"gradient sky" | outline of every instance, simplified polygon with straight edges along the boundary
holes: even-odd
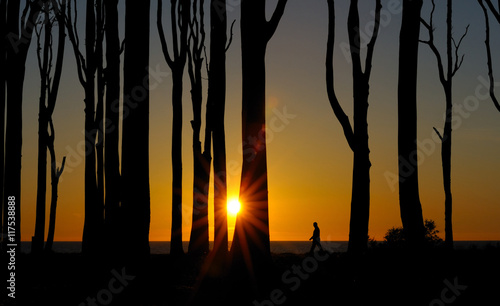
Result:
[[[325,0],[290,0],[280,24],[267,49],[267,102],[269,203],[271,240],[307,240],[312,234],[312,222],[318,221],[323,240],[348,240],[352,171],[352,154],[327,99],[325,80],[325,60],[327,29],[327,5]],[[454,203],[454,234],[456,240],[500,240],[500,191],[498,187],[500,168],[500,115],[487,95],[485,84],[487,75],[484,42],[484,22],[482,12],[476,1],[455,1],[454,33],[457,38],[462,34],[466,25],[470,24],[469,34],[464,40],[461,52],[465,54],[464,64],[454,79],[454,103],[460,111],[455,113],[452,159],[452,187]],[[401,23],[401,0],[385,0],[379,37],[375,49],[370,87],[369,125],[371,157],[371,195],[370,236],[380,241],[388,228],[400,225],[397,176],[397,72],[399,31]],[[83,150],[84,92],[78,81],[73,53],[68,42],[60,94],[54,114],[57,161],[67,155],[67,164],[60,181],[55,241],[81,241],[84,218],[84,191]],[[169,240],[171,223],[171,128],[172,120],[170,71],[163,58],[156,28],[156,1],[152,1],[151,42],[150,67],[155,71],[158,84],[151,91],[150,144],[151,222],[150,241]],[[420,45],[418,113],[418,139],[422,146],[419,154],[420,192],[424,218],[433,219],[444,238],[444,199],[441,170],[440,145],[432,128],[443,129],[444,93],[439,82],[435,58],[426,45]],[[32,44],[25,83],[22,188],[22,240],[32,240],[35,221],[38,94],[40,86],[34,49]],[[241,74],[239,16],[239,0],[228,0],[228,20],[236,20],[233,43],[227,54],[228,75],[226,121],[228,176],[228,198],[237,198],[241,171]],[[336,5],[337,15],[335,62],[335,86],[340,103],[352,121],[352,79],[349,59],[346,55],[348,0],[338,0]],[[191,226],[192,194],[191,103],[189,93],[189,83],[186,76],[184,107],[183,152],[183,240],[188,240]],[[444,1],[438,1],[439,6],[435,13],[436,42],[443,51],[445,8]],[[374,7],[371,1],[360,1],[361,28],[369,37]],[[493,55],[500,50],[500,27],[492,20]],[[213,207],[210,201],[210,238],[213,239]],[[500,82],[500,59],[493,62]],[[423,17],[428,17],[430,1],[425,1]],[[235,217],[230,215],[229,226],[231,238]],[[270,13],[277,0],[267,1]],[[169,17],[165,15],[164,24],[169,25]],[[83,21],[83,8],[79,17]]]

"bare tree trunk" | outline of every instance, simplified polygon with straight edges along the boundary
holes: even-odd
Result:
[[[353,70],[354,125],[353,129],[335,94],[334,83],[333,58],[335,35],[335,15],[334,0],[328,0],[329,20],[326,65],[326,76],[328,97],[334,113],[342,127],[347,141],[354,154],[351,208],[350,229],[348,251],[353,254],[359,254],[365,251],[367,247],[370,203],[370,172],[371,163],[369,158],[368,131],[368,124],[367,120],[368,112],[369,83],[371,72],[374,48],[378,34],[380,22],[381,0],[376,1],[375,20],[372,37],[367,47],[367,53],[365,63],[365,71],[363,71],[361,61],[361,47],[359,27],[359,20],[358,1],[352,0],[349,11],[348,22],[348,30]]]
[[[120,88],[120,53],[118,5],[118,0],[104,0],[105,13],[106,57],[107,66],[105,75],[106,81],[106,91],[105,120],[104,124],[105,130],[105,150],[104,154],[105,162],[105,219],[107,238],[107,243],[111,252],[117,251],[120,244],[116,242],[120,236],[119,234],[120,230],[120,173],[119,150],[119,110]]]
[[[443,87],[446,101],[445,102],[446,109],[444,131],[442,135],[435,129],[442,142],[442,149],[441,154],[442,160],[443,182],[445,197],[445,244],[448,249],[453,249],[452,211],[451,173],[452,124],[453,117],[452,90],[453,77],[461,66],[464,56],[459,59],[458,52],[461,44],[468,31],[468,25],[465,32],[457,43],[453,40],[452,25],[452,1],[448,0],[447,5],[447,20],[446,57],[447,67],[446,72],[444,67],[441,55],[434,43],[434,33],[433,14],[435,10],[435,1],[432,1],[432,9],[429,24],[422,19],[422,23],[429,32],[429,41],[421,41],[428,45],[436,57],[439,76],[440,81]]]
[[[150,200],[149,167],[149,88],[143,86],[149,83],[149,34],[150,0],[142,1],[126,0],[126,7],[125,26],[126,44],[124,62],[124,108],[128,107],[128,116],[124,116],[123,123],[122,158],[122,181],[123,193],[122,204],[124,216],[124,235],[127,240],[126,252],[134,262],[140,263],[140,259],[149,256]]]
[[[240,201],[243,207],[236,220],[234,237],[231,249],[234,271],[242,270],[255,283],[265,275],[267,267],[271,261],[269,227],[266,136],[265,131],[265,94],[266,90],[265,71],[265,58],[267,43],[273,35],[283,14],[287,1],[280,0],[270,21],[266,21],[265,0],[242,0],[241,7],[242,78],[242,117],[243,161],[240,188]],[[249,269],[244,267],[254,267]]]
[[[225,127],[224,123],[225,111],[226,87],[226,57],[227,25],[226,0],[211,0],[211,7],[210,18],[211,22],[210,43],[210,57],[207,106],[210,110],[212,119],[213,155],[214,179],[214,247],[215,257],[222,260],[226,258],[228,251],[227,205],[227,181],[226,158]]]
[[[193,112],[193,120],[190,122],[193,130],[193,167],[194,171],[193,190],[193,202],[192,225],[188,253],[199,255],[208,253],[209,249],[208,208],[209,175],[211,159],[210,152],[211,147],[210,143],[205,142],[205,150],[202,154],[202,146],[200,140],[200,135],[202,123],[201,117],[203,97],[202,92],[202,77],[201,73],[203,61],[203,54],[205,39],[204,20],[204,0],[193,1],[193,13],[191,21],[191,34],[188,43],[188,70],[191,83],[191,93]],[[209,121],[210,111],[207,107],[207,115],[206,130],[209,142],[211,141],[211,132],[209,126]]]
[[[46,201],[47,175],[47,148],[49,139],[48,132],[48,126],[49,116],[46,104],[47,100],[49,73],[49,53],[51,48],[52,26],[49,15],[49,2],[44,2],[42,10],[43,12],[44,23],[41,24],[44,31],[44,39],[43,48],[41,47],[40,40],[41,33],[37,33],[38,39],[38,52],[43,51],[43,56],[38,55],[39,61],[41,84],[39,103],[38,134],[39,132],[38,145],[38,165],[37,188],[35,233],[32,239],[32,253],[38,253],[42,252],[44,246],[45,230]]]
[[[173,86],[172,91],[173,120],[172,127],[172,214],[171,243],[170,253],[173,255],[179,255],[184,253],[182,245],[182,102],[183,80],[184,70],[187,58],[188,24],[191,15],[190,12],[191,9],[190,0],[171,0],[171,10],[172,42],[173,56],[170,56],[167,45],[162,23],[162,0],[158,0],[157,25],[162,46],[162,50],[166,61],[172,71]]]
[[[417,83],[418,49],[420,29],[420,13],[422,5],[422,0],[403,0],[403,13],[400,37],[399,64],[398,95],[398,156],[399,178],[399,192],[401,217],[405,234],[410,245],[417,248],[423,245],[425,238],[425,232],[422,213],[422,209],[419,196],[418,175],[418,164],[416,160],[417,144]]]
[[[8,33],[7,38],[9,41],[7,49],[7,70],[9,73],[7,76],[7,92],[5,148],[5,176],[10,179],[5,180],[4,201],[10,198],[14,198],[15,203],[16,219],[14,242],[9,240],[9,243],[18,243],[17,250],[20,250],[21,224],[21,189],[22,145],[22,111],[23,89],[25,74],[25,66],[28,50],[31,43],[32,34],[39,14],[41,9],[36,2],[28,1],[22,17],[26,21],[21,23],[19,18],[20,8],[20,1],[9,1],[7,4],[7,29]],[[7,232],[6,228],[8,215],[4,213],[4,225],[5,233]],[[20,31],[20,23],[25,26]],[[8,240],[4,239],[4,246]]]
[[[1,213],[2,217],[0,230],[5,233],[3,224],[4,220],[3,215],[8,213],[7,205],[4,199],[4,187],[5,153],[5,118],[6,96],[6,83],[7,77],[6,70],[7,66],[6,57],[6,47],[7,43],[5,39],[7,34],[7,15],[6,17],[7,4],[7,0],[0,0],[0,34],[3,39],[0,45],[0,83],[1,81],[0,90],[0,144],[1,148],[0,153],[0,199]]]

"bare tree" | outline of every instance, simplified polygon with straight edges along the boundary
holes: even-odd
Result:
[[[490,39],[490,32],[489,17],[488,12],[482,0],[478,0],[479,3],[483,11],[485,18],[486,31],[485,46],[486,44],[487,59],[488,75],[490,84],[489,93],[490,91],[490,96],[494,104],[498,111],[500,111],[500,104],[495,94],[495,83],[493,71],[492,56],[491,52]],[[500,1],[498,5],[499,9],[497,10],[490,0],[485,0],[489,8],[499,23],[500,25],[500,12],[499,14],[500,7]]]
[[[119,148],[119,128],[120,82],[120,56],[121,52],[120,48],[119,29],[118,0],[104,0],[106,52],[106,67],[104,75],[106,82],[106,96],[104,126],[105,140],[104,156],[105,164],[104,172],[105,178],[105,223],[107,236],[107,241],[110,251],[117,252],[117,241],[120,236],[120,171]]]
[[[41,89],[39,103],[39,115],[38,164],[37,200],[36,213],[35,234],[32,240],[32,253],[39,253],[43,250],[45,230],[46,196],[47,160],[47,150],[50,150],[51,156],[52,199],[51,212],[51,216],[53,221],[52,228],[55,228],[55,211],[57,203],[57,190],[58,176],[53,173],[57,172],[55,168],[56,160],[54,146],[54,141],[55,137],[52,116],[55,108],[62,72],[66,37],[65,35],[64,16],[66,5],[66,1],[64,0],[60,3],[54,0],[43,2],[43,21],[36,31],[37,37],[37,55],[41,81]],[[55,69],[52,76],[53,59],[54,57],[53,46],[53,29],[56,22],[58,27],[58,39]],[[44,44],[41,43],[42,32],[43,30]],[[54,231],[52,229],[52,240]],[[49,134],[49,124],[51,133]]]
[[[150,11],[150,0],[142,1],[126,0],[125,33],[126,38],[124,60],[124,83],[123,88],[124,106],[122,148],[122,201],[124,229],[123,233],[127,240],[128,254],[134,261],[149,255],[150,203],[149,160],[149,88],[143,84],[149,84],[149,55],[150,33],[149,27]],[[126,109],[127,107],[129,115],[125,116]]]
[[[326,75],[328,96],[335,115],[341,124],[348,143],[354,154],[353,178],[351,208],[350,229],[348,251],[352,253],[361,253],[367,249],[370,201],[370,172],[371,163],[369,158],[368,127],[367,116],[368,110],[369,83],[371,72],[373,54],[380,24],[380,13],[382,6],[380,0],[376,1],[374,30],[368,46],[365,62],[365,71],[363,71],[361,61],[361,51],[358,0],[351,0],[348,18],[348,30],[353,73],[354,119],[354,128],[352,128],[349,119],[343,110],[335,94],[334,85],[333,57],[335,34],[335,9],[333,0],[328,0],[329,16],[329,24],[326,66],[327,71]]]
[[[102,163],[101,157],[97,161],[96,144],[99,132],[99,122],[96,117],[96,100],[98,107],[102,107],[102,75],[96,77],[96,73],[101,74],[102,70],[102,25],[102,0],[86,0],[85,46],[85,57],[80,49],[80,41],[77,26],[78,11],[76,7],[77,1],[73,1],[76,8],[72,9],[72,2],[69,0],[67,11],[66,24],[68,35],[74,51],[77,67],[78,78],[85,92],[85,122],[84,126],[85,132],[85,206],[85,217],[82,244],[82,253],[96,254],[101,250],[104,221],[104,207],[101,190],[102,178],[100,174],[97,180],[97,162]],[[96,86],[99,97],[96,98]]]
[[[6,67],[9,72],[6,77],[7,85],[6,121],[5,140],[5,177],[10,178],[4,182],[4,202],[13,198],[15,202],[16,220],[14,241],[9,241],[9,243],[20,242],[21,232],[21,189],[22,145],[22,113],[23,91],[27,55],[32,38],[33,31],[40,13],[41,9],[38,1],[27,1],[20,18],[20,1],[8,1],[6,6],[7,16],[6,54],[7,62]],[[4,215],[3,232],[7,234],[7,222],[8,218],[7,205],[4,205]],[[5,245],[8,239],[4,239]],[[18,243],[18,251],[20,247],[20,243]]]
[[[190,122],[193,130],[193,166],[194,173],[193,192],[193,203],[192,226],[188,251],[192,254],[205,254],[209,252],[208,213],[208,194],[210,173],[211,153],[210,109],[207,106],[204,149],[202,153],[200,137],[202,122],[202,103],[203,99],[202,88],[202,69],[204,60],[203,55],[205,41],[204,16],[204,0],[195,0],[192,4],[192,15],[190,25],[190,32],[187,51],[188,57],[188,72],[191,84],[191,95],[193,111],[193,120]]]
[[[417,151],[417,85],[418,51],[420,31],[420,17],[422,5],[422,0],[403,0],[403,11],[400,35],[398,89],[398,157],[399,179],[399,195],[401,216],[404,232],[410,245],[417,248],[423,245],[425,240],[425,231],[419,194],[418,175],[418,162],[413,162]]]
[[[164,32],[162,22],[162,0],[158,0],[157,24],[163,53],[166,61],[172,71],[173,86],[172,91],[173,120],[172,133],[172,167],[173,171],[172,188],[172,215],[171,246],[170,253],[176,255],[183,254],[182,241],[182,102],[183,80],[184,71],[187,58],[187,47],[189,23],[190,20],[191,0],[170,0],[171,9],[172,55],[170,53]]]
[[[0,154],[0,204],[2,217],[0,230],[4,230],[3,224],[4,220],[3,215],[7,210],[7,206],[4,200],[4,177],[5,155],[5,122],[6,92],[6,82],[7,78],[6,69],[7,62],[6,61],[6,42],[5,38],[7,34],[7,18],[6,14],[7,6],[7,0],[0,0],[0,34],[3,39],[0,45],[0,83],[1,81],[0,90],[0,143],[1,147]]]
[[[442,153],[441,151],[444,190],[445,194],[445,245],[452,250],[453,246],[452,211],[451,174],[451,164],[453,105],[452,89],[453,79],[454,76],[461,66],[464,56],[460,57],[458,55],[459,49],[463,39],[466,35],[468,30],[468,25],[465,32],[457,43],[454,39],[452,33],[452,0],[447,0],[447,14],[446,53],[446,58],[447,66],[445,71],[442,57],[434,42],[434,29],[433,16],[436,6],[434,0],[432,0],[432,8],[429,23],[422,19],[422,23],[429,33],[429,39],[426,41],[421,40],[421,42],[427,44],[437,59],[439,78],[444,90],[445,96],[445,105],[446,109],[444,130],[442,136],[435,127],[434,129],[442,142]]]
[[[227,207],[226,153],[225,132],[225,126],[224,122],[225,114],[226,86],[226,52],[231,40],[227,43],[227,8],[225,0],[211,0],[210,19],[211,24],[210,41],[210,55],[207,106],[210,110],[211,126],[212,131],[213,147],[214,187],[214,246],[213,248],[215,256],[222,261],[226,258],[228,250]]]
[[[242,209],[236,220],[234,237],[231,248],[234,271],[248,267],[252,267],[245,273],[258,279],[264,274],[267,264],[271,261],[270,252],[269,220],[268,207],[267,158],[265,127],[266,84],[265,57],[267,44],[274,34],[283,15],[287,0],[280,0],[270,20],[266,21],[266,0],[241,0],[241,41],[242,63],[242,142],[243,159],[240,189],[240,200],[242,204]]]

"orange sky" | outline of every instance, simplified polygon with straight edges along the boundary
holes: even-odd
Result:
[[[327,100],[324,76],[324,59],[326,47],[326,1],[290,1],[284,17],[268,48],[267,60],[267,102],[269,199],[271,240],[307,240],[311,235],[314,221],[318,222],[323,240],[348,240],[352,169],[352,155]],[[494,109],[483,84],[487,73],[484,56],[484,30],[481,12],[475,2],[456,7],[455,31],[458,36],[467,23],[472,23],[470,33],[464,41],[463,50],[466,56],[462,69],[457,73],[454,89],[455,116],[453,137],[452,186],[454,205],[454,235],[456,240],[500,240],[500,191],[498,187],[500,164],[500,113]],[[371,159],[371,203],[370,236],[380,240],[388,228],[401,225],[399,213],[398,190],[393,177],[397,172],[397,73],[398,39],[401,15],[396,8],[392,11],[384,5],[385,15],[374,56],[370,99],[369,120]],[[83,93],[75,72],[73,55],[68,43],[62,86],[54,116],[58,161],[66,154],[67,164],[61,179],[55,241],[81,241],[84,219],[82,133],[84,116]],[[150,165],[151,169],[151,222],[150,241],[170,240],[171,191],[170,139],[171,135],[171,79],[168,75],[169,70],[161,54],[155,24],[152,20],[150,64],[157,84],[151,91]],[[444,206],[439,145],[432,129],[443,127],[444,95],[438,80],[435,60],[426,46],[421,44],[419,87],[419,139],[420,187],[424,218],[433,219],[444,237]],[[32,49],[25,86],[22,191],[22,240],[29,241],[34,232],[36,188],[37,123],[39,82],[34,53]],[[228,53],[228,84],[226,125],[229,198],[237,198],[241,167],[241,74],[239,25],[237,21],[232,45]],[[342,50],[347,41],[346,28],[347,7],[342,1],[337,7],[337,39],[335,59],[336,87],[340,103],[352,119],[352,85],[350,65]],[[191,226],[192,198],[191,106],[189,98],[189,86],[187,77],[185,85],[183,154],[183,239],[188,240]],[[372,7],[362,7],[361,25],[366,25],[371,19]],[[229,20],[238,19],[240,8],[236,6],[229,9]],[[235,219],[231,215],[229,223],[231,237]],[[494,35],[494,47],[500,48],[499,37]],[[500,72],[500,61],[496,61],[495,69]],[[491,30],[498,34],[500,28],[496,25]],[[211,207],[209,216],[212,227],[213,212]]]

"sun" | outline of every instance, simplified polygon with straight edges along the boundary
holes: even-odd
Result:
[[[228,212],[232,215],[237,215],[240,210],[241,206],[241,205],[238,199],[233,199],[228,201],[227,208]]]

